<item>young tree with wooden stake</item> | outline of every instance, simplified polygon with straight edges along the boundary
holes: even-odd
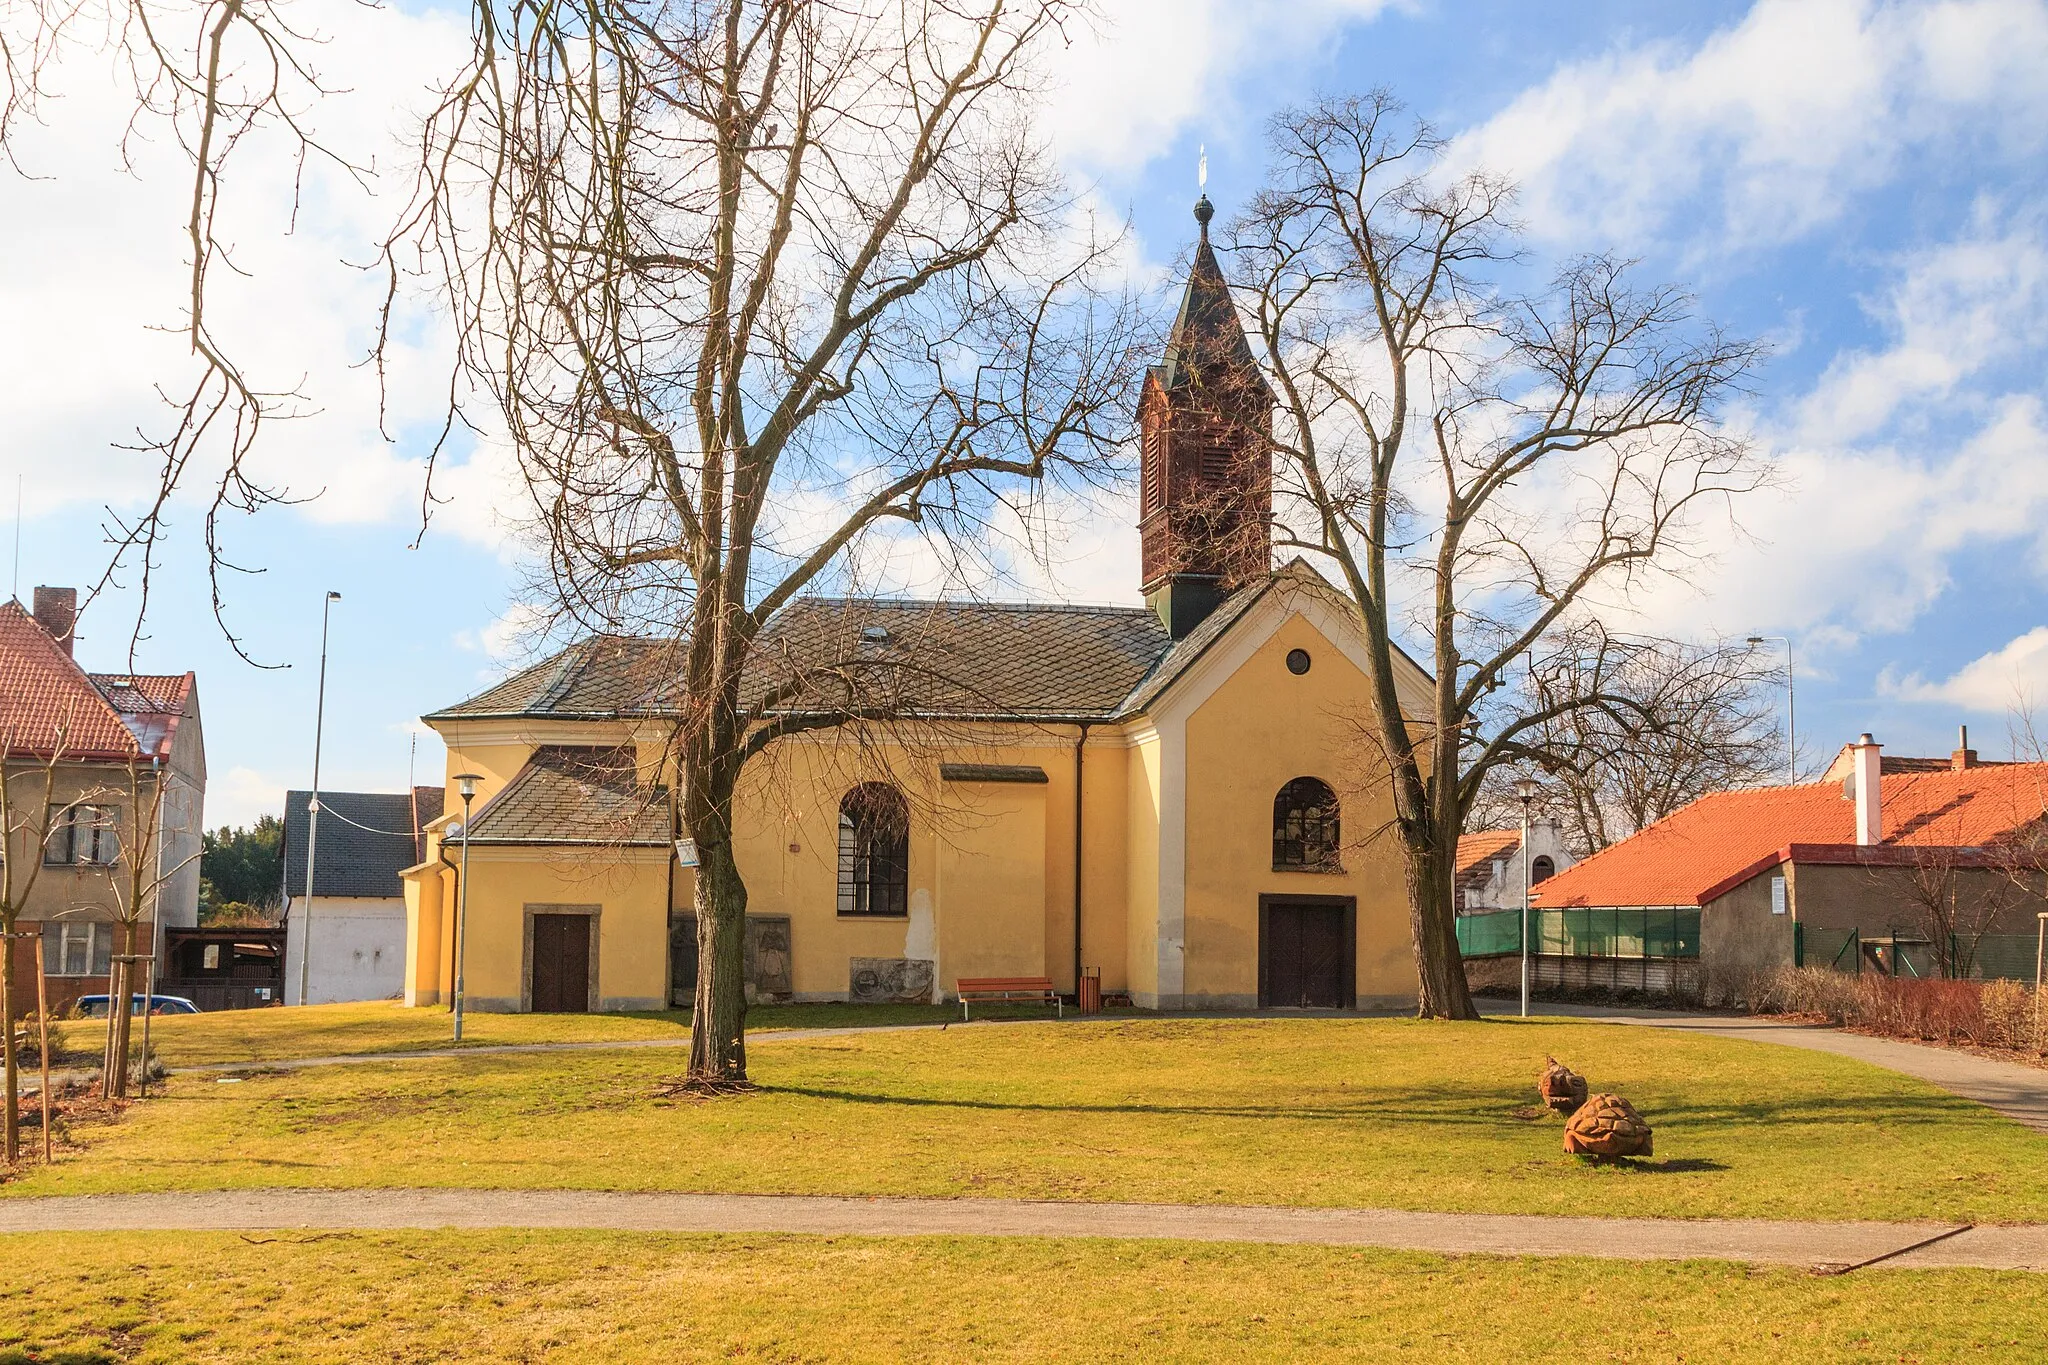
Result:
[[[167,796],[176,780],[169,767],[154,757],[145,762],[138,756],[127,761],[127,804],[132,834],[121,841],[118,860],[108,866],[115,918],[121,938],[110,996],[110,1023],[102,1094],[116,1099],[128,1096],[128,1061],[132,1030],[133,971],[139,957],[153,961],[157,946],[156,919],[163,888],[202,855],[196,853],[168,867],[162,865],[161,834]],[[153,927],[147,954],[138,953],[138,933],[145,917]],[[145,1054],[141,1063],[146,1070],[149,1060]],[[145,1011],[154,1003],[146,1000]]]
[[[810,677],[743,688],[764,629],[805,592],[850,586],[852,564],[893,525],[950,554],[1051,479],[1094,477],[1126,422],[1135,363],[1129,309],[1096,290],[1116,243],[1091,239],[1032,130],[1034,61],[1082,11],[1066,0],[978,0],[948,8],[872,0],[830,7],[805,0],[587,0],[564,7],[520,1],[475,10],[475,57],[430,124],[417,205],[390,246],[395,291],[401,247],[434,264],[459,335],[464,378],[489,396],[529,498],[543,596],[578,633],[651,633],[675,642],[657,689],[676,707],[671,755],[677,833],[695,841],[699,968],[689,1078],[706,1088],[745,1083],[743,937],[747,891],[733,856],[733,799],[744,767],[778,737],[859,718],[860,706],[788,706],[811,691]]]
[[[1510,710],[1499,692],[1533,655],[1599,654],[1610,642],[1599,617],[1646,577],[1695,551],[1697,515],[1767,478],[1744,441],[1716,427],[1715,412],[1760,355],[1699,319],[1677,290],[1638,287],[1624,262],[1578,259],[1535,290],[1519,288],[1506,182],[1447,166],[1443,142],[1385,94],[1318,101],[1273,119],[1268,183],[1229,234],[1234,277],[1252,312],[1275,398],[1276,545],[1313,556],[1346,590],[1371,663],[1370,762],[1391,790],[1408,894],[1421,1015],[1474,1018],[1455,936],[1455,844],[1487,772],[1498,764],[1540,760],[1539,727],[1574,708],[1628,705],[1601,690]],[[1426,642],[1435,688],[1427,715],[1403,715],[1395,689],[1395,638],[1408,625]]]

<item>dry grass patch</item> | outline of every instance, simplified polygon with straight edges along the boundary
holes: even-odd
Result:
[[[1401,1351],[1428,1361],[1750,1361],[2021,1359],[2040,1341],[2048,1320],[2035,1276],[1981,1272],[1875,1272],[1837,1279],[1713,1263],[1661,1264],[1436,1256],[1323,1248],[1100,1241],[750,1237],[504,1232],[274,1236],[258,1243],[230,1234],[31,1235],[0,1238],[10,1264],[34,1269],[0,1286],[0,1350],[101,1352],[120,1362],[325,1362],[339,1359],[645,1363],[712,1359],[749,1361],[1352,1360]]]

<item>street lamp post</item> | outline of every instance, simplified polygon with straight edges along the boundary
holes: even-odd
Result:
[[[1521,803],[1521,848],[1523,877],[1521,915],[1521,941],[1520,1016],[1526,1018],[1530,1015],[1531,971],[1529,922],[1531,901],[1530,884],[1531,862],[1529,844],[1531,806],[1540,788],[1534,778],[1524,777],[1515,781],[1515,791]]]
[[[454,965],[453,1041],[462,1041],[464,1011],[466,928],[466,914],[469,885],[469,852],[470,814],[479,774],[463,773],[455,777],[463,804],[462,841]]]
[[[309,1005],[309,970],[311,951],[311,918],[315,889],[315,856],[317,849],[321,755],[324,724],[324,686],[328,649],[329,618],[332,604],[342,598],[338,591],[328,591],[323,601],[322,640],[316,700],[316,728],[312,788],[309,799],[309,821],[305,886],[301,918],[300,1005]]]
[[[1784,644],[1787,660],[1788,738],[1788,779],[1793,785],[1798,783],[1796,748],[1796,698],[1794,684],[1793,644],[1788,636],[1748,636],[1746,642],[1753,647],[1772,642]]]

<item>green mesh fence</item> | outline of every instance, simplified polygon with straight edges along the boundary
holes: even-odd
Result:
[[[2036,970],[2037,940],[2035,935],[1986,935],[1977,943],[1971,975],[1983,979],[2003,978],[2031,983],[2035,981]],[[1969,951],[1967,942],[1957,944],[1957,959]]]
[[[1532,910],[1529,915],[1531,952],[1551,956],[1642,958],[1695,958],[1699,955],[1700,911],[1697,907],[1636,907],[1622,908]],[[1457,929],[1461,953],[1469,958],[1520,953],[1521,911],[1509,910],[1458,917]]]

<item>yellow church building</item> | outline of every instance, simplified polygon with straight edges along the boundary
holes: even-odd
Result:
[[[1301,561],[1270,569],[1271,476],[1261,436],[1272,408],[1208,241],[1206,199],[1196,209],[1204,230],[1163,362],[1148,372],[1139,406],[1144,608],[816,598],[795,602],[766,629],[756,651],[785,661],[895,663],[948,681],[884,739],[827,729],[778,740],[746,768],[735,817],[737,862],[748,889],[748,995],[759,1000],[944,1000],[965,977],[1046,977],[1071,994],[1084,971],[1099,972],[1103,992],[1152,1009],[1405,1006],[1416,997],[1407,907],[1387,794],[1368,780],[1366,656],[1343,597]],[[671,641],[609,635],[586,640],[426,719],[446,742],[451,813],[429,825],[425,861],[406,871],[406,1003],[427,1007],[452,999],[460,869],[468,856],[464,1002],[479,1010],[638,1010],[690,1003],[696,968],[692,875],[666,799]],[[1414,713],[1425,712],[1429,678],[1404,657],[1396,687]],[[454,775],[476,775],[465,849]]]

